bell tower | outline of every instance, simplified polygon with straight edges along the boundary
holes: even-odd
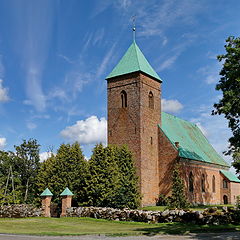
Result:
[[[158,124],[161,124],[161,84],[162,80],[150,65],[139,48],[135,41],[133,42],[117,65],[107,77],[108,111],[108,144],[122,145],[126,144],[132,152],[135,162],[140,182],[139,183],[142,196],[142,205],[155,205],[159,194],[159,161]]]

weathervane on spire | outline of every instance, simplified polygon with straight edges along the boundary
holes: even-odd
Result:
[[[132,24],[133,38],[134,43],[135,42],[136,32],[136,27],[135,23],[136,19],[136,15],[133,15],[132,18]]]

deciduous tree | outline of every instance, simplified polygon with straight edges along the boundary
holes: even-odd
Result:
[[[221,91],[222,95],[218,103],[215,103],[214,106],[213,114],[223,114],[228,121],[228,125],[232,132],[232,136],[229,140],[230,144],[229,149],[226,153],[229,154],[234,153],[233,157],[235,157],[235,162],[239,161],[237,156],[240,151],[240,38],[231,36],[226,41],[225,49],[226,53],[218,56],[218,60],[223,63],[222,68],[220,72],[221,77],[219,82],[216,86],[216,90]],[[238,171],[240,171],[239,167],[240,163],[235,163],[234,166],[238,168]]]

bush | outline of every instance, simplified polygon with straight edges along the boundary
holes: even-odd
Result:
[[[236,205],[237,209],[239,209],[240,211],[240,196],[239,194],[236,198]]]
[[[164,194],[160,194],[158,200],[157,198],[156,206],[165,206],[169,205],[169,201],[171,200],[170,197],[166,197]]]

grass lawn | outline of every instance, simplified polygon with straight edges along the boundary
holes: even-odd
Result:
[[[195,225],[191,224],[171,223],[148,224],[146,223],[124,222],[120,222],[104,220],[100,220],[88,218],[28,218],[8,219],[0,219],[0,233],[24,234],[37,235],[75,235],[98,234],[121,236],[128,235],[144,235],[167,234],[186,234],[192,232],[205,232],[236,231],[240,231],[240,225],[204,226]]]

